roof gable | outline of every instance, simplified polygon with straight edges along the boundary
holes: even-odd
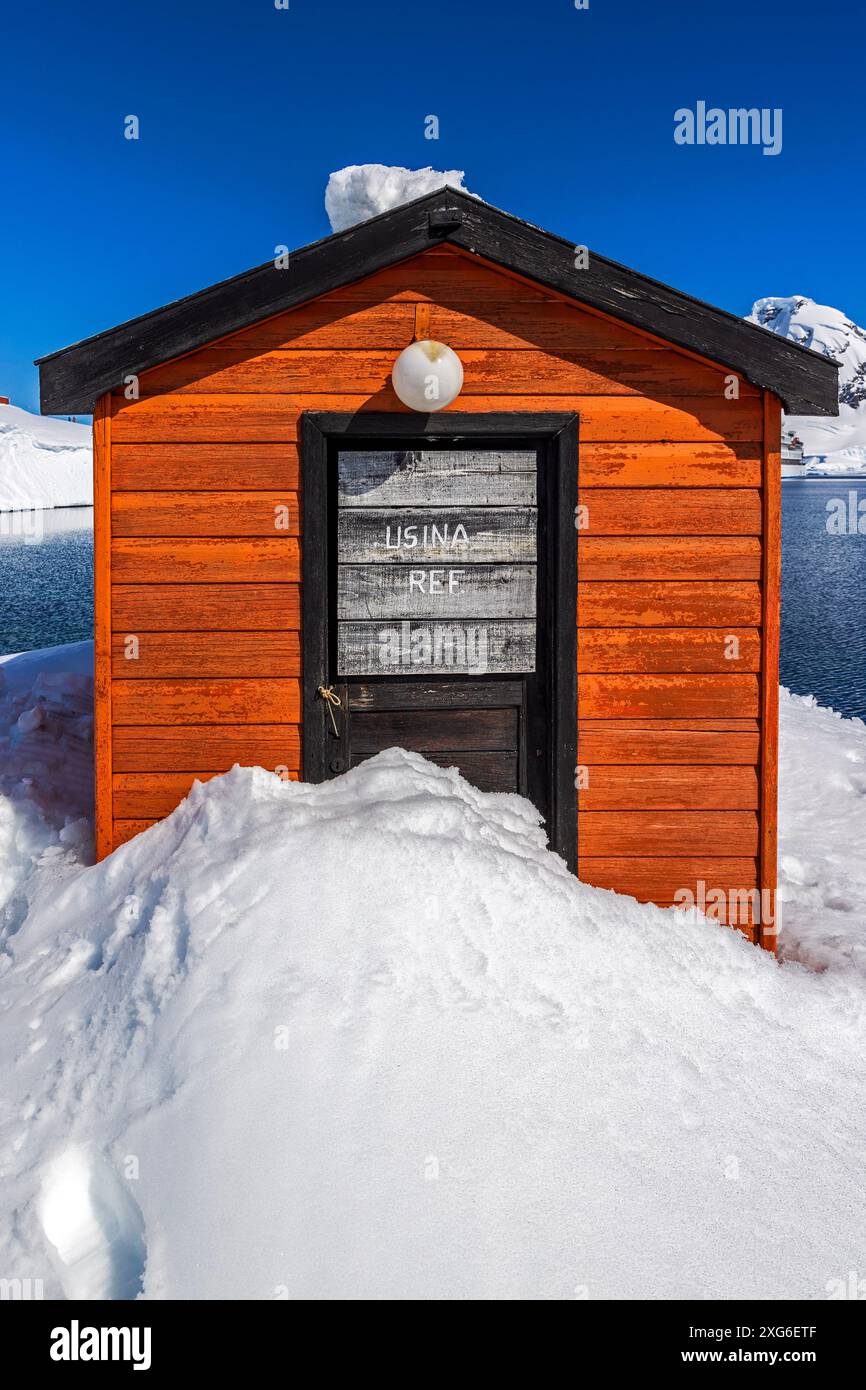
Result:
[[[591,252],[587,268],[576,269],[574,245],[457,190],[447,187],[291,253],[287,268],[278,269],[270,262],[38,360],[43,414],[90,412],[99,396],[119,386],[125,376],[142,372],[446,242],[484,260],[728,368],[780,396],[789,414],[838,414],[838,365],[829,359]]]

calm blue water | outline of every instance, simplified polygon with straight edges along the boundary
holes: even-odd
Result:
[[[796,693],[812,695],[846,714],[866,718],[866,534],[857,534],[856,501],[866,501],[866,479],[837,479],[783,482],[783,588],[781,642],[781,680]],[[43,541],[29,544],[25,536],[8,534],[11,514],[0,514],[0,654],[81,640],[92,636],[92,509],[77,508],[42,512]],[[853,534],[833,534],[827,529],[828,502],[841,501],[849,518],[849,492],[854,494]],[[27,518],[32,531],[33,514]]]
[[[866,479],[783,480],[783,537],[781,640],[781,682],[798,694],[814,694],[821,702],[845,713],[866,719],[866,534],[857,534],[857,504],[862,501],[866,513]],[[838,503],[842,504],[846,534],[832,534],[827,527],[828,518],[839,511]]]
[[[0,654],[89,639],[93,633],[92,509],[83,507],[24,513],[0,513]]]

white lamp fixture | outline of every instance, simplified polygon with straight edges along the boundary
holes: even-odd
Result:
[[[462,389],[464,378],[463,366],[457,354],[448,346],[440,342],[425,339],[413,342],[399,354],[392,371],[392,380],[395,391],[401,402],[413,410],[421,412],[430,412],[443,409],[454,401]]]

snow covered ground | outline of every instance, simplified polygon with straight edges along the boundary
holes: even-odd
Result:
[[[92,505],[92,455],[91,426],[39,416],[13,406],[0,404],[0,513],[45,508]]]
[[[0,695],[0,1050],[0,1276],[42,1279],[45,1296],[228,1298],[311,1297],[830,1298],[866,1269],[866,1074],[866,727],[794,698],[783,698],[782,877],[786,916],[782,966],[731,930],[579,884],[545,848],[534,811],[518,797],[486,795],[416,755],[394,750],[321,787],[285,783],[263,770],[239,769],[196,789],[171,818],[91,868],[79,755],[87,740],[88,649],[84,645],[5,661]]]
[[[853,970],[866,984],[866,724],[818,705],[812,696],[795,696],[783,690],[781,703],[780,758],[780,854],[779,875],[782,925],[781,948],[786,959],[800,959],[815,970]]]
[[[807,473],[826,475],[866,474],[866,332],[839,310],[819,304],[805,296],[798,295],[790,297],[770,297],[759,300],[753,305],[749,320],[800,345],[832,358],[841,364],[839,376],[840,408],[838,417],[813,417],[785,416],[785,424],[802,440]]]

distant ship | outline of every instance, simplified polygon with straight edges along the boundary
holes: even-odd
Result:
[[[804,446],[801,440],[792,431],[788,431],[783,435],[781,454],[781,475],[783,479],[803,478],[807,476],[806,467],[803,457]]]

